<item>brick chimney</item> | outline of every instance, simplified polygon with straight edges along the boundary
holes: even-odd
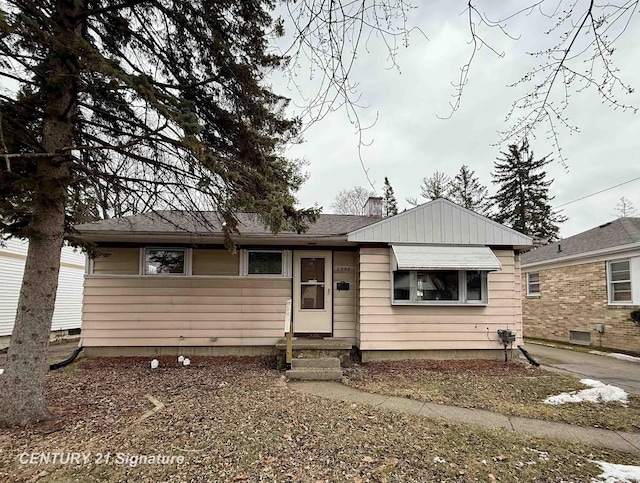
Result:
[[[367,201],[364,206],[364,215],[371,217],[382,217],[382,197],[369,197]]]

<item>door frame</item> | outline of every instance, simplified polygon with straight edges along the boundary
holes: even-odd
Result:
[[[292,265],[292,304],[293,336],[304,336],[314,334],[320,334],[326,336],[332,337],[334,329],[334,314],[333,267],[333,250],[329,249],[300,249],[292,251],[291,261]],[[328,289],[328,293],[325,292],[325,310],[329,310],[329,332],[301,332],[296,329],[296,323],[301,314],[299,309],[300,301],[300,274],[299,276],[300,264],[299,259],[306,255],[313,257],[321,257],[325,258],[325,289]]]

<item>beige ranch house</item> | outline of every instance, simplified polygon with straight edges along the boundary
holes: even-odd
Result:
[[[497,331],[509,328],[517,333],[514,345],[522,343],[521,277],[519,251],[530,247],[532,239],[443,199],[437,200],[388,218],[379,217],[381,198],[370,198],[364,211],[370,216],[321,215],[305,234],[286,232],[273,236],[253,214],[240,215],[240,234],[235,237],[238,252],[232,253],[223,247],[222,224],[215,212],[199,213],[207,219],[200,224],[181,212],[167,211],[76,226],[82,237],[96,243],[102,255],[89,261],[84,287],[82,339],[87,355],[176,354],[271,354],[283,336],[287,300],[292,299],[293,332],[298,341],[313,337],[341,341],[361,353],[362,361],[419,357],[503,357],[503,345]]]

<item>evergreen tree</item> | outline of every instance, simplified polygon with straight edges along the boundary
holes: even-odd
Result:
[[[551,162],[548,155],[536,161],[526,138],[521,145],[511,144],[507,153],[500,153],[505,157],[496,159],[494,165],[493,182],[498,185],[498,191],[493,197],[494,203],[497,209],[494,217],[495,221],[506,225],[528,236],[543,238],[554,240],[558,238],[559,230],[558,224],[562,223],[568,219],[561,215],[553,213],[550,203],[554,198],[549,196],[548,191],[553,180],[546,180],[547,173],[542,169]]]
[[[452,201],[463,207],[482,215],[487,215],[490,205],[490,196],[489,198],[487,187],[481,184],[474,171],[470,170],[467,165],[463,165],[458,173],[452,181],[450,185],[450,197]]]
[[[12,80],[13,90],[4,89],[0,101],[3,159],[0,165],[0,234],[30,239],[21,292],[4,375],[0,377],[0,425],[25,425],[49,418],[44,395],[47,367],[47,353],[63,240],[73,235],[72,224],[100,216],[119,214],[121,206],[128,211],[175,208],[189,210],[217,210],[226,223],[225,232],[229,248],[238,223],[234,214],[241,211],[256,212],[274,232],[285,229],[303,231],[318,210],[296,210],[295,193],[304,179],[298,164],[282,157],[282,147],[298,135],[299,121],[284,116],[287,100],[266,88],[265,75],[288,61],[268,49],[269,36],[282,33],[282,26],[271,18],[272,2],[256,0],[221,2],[174,2],[83,0],[49,2],[1,2],[0,76]]]
[[[387,177],[384,178],[383,199],[383,216],[387,217],[396,215],[398,212],[397,201],[394,194],[394,191]]]

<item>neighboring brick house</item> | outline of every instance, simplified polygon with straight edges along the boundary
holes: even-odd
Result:
[[[538,338],[640,353],[640,327],[630,319],[630,312],[640,307],[640,218],[622,218],[560,241],[537,248],[522,255],[523,311],[523,329],[525,337]]]

